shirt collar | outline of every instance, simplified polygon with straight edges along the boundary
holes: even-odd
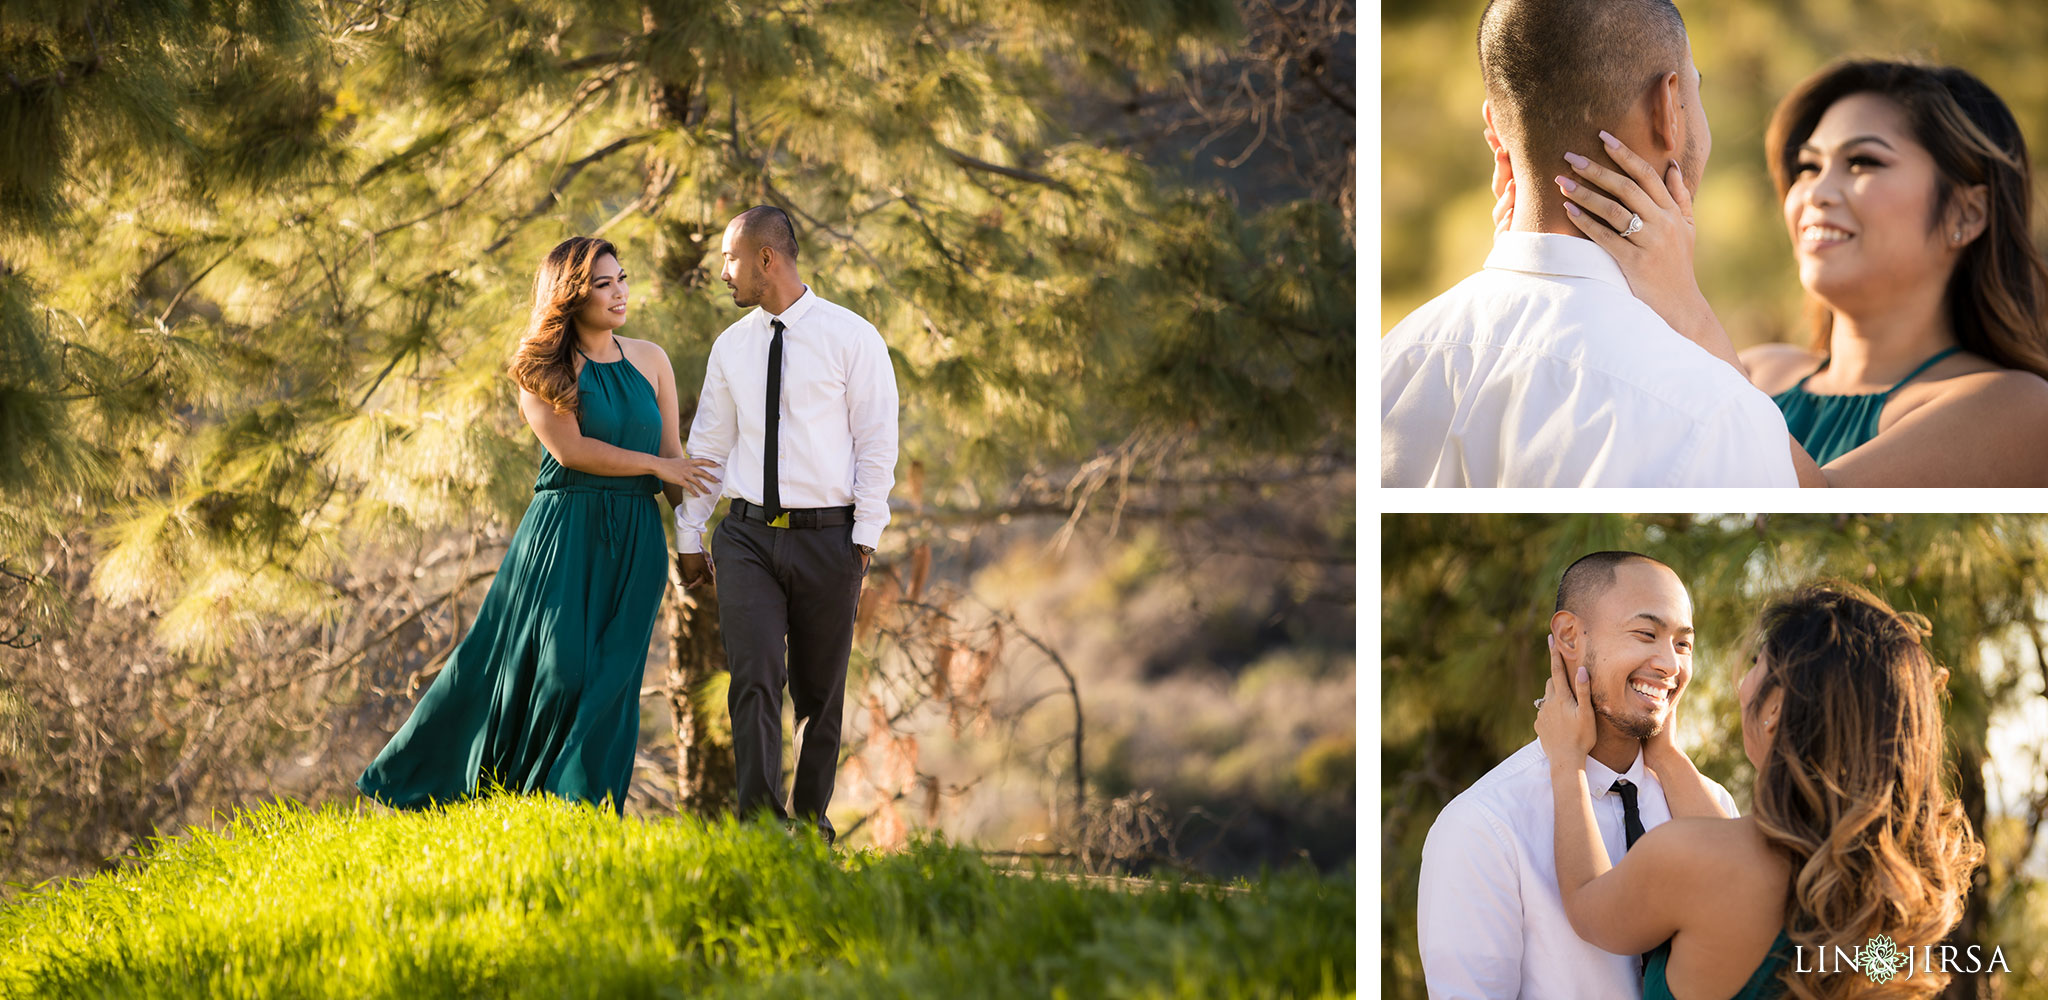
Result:
[[[817,300],[806,283],[803,293],[780,314],[770,314],[763,306],[759,310],[762,315],[762,324],[765,328],[771,320],[780,319],[786,329],[794,326]]]
[[[1558,234],[1511,231],[1497,234],[1492,249],[1485,262],[1485,268],[1545,275],[1585,278],[1607,282],[1628,293],[1628,283],[1618,264],[1608,252],[1589,239]]]
[[[1585,772],[1588,780],[1589,791],[1595,798],[1612,794],[1612,787],[1617,778],[1625,778],[1640,790],[1644,784],[1644,773],[1645,767],[1642,753],[1640,749],[1626,771],[1617,773],[1590,755],[1586,758]]]

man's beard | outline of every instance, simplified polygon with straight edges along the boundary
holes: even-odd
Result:
[[[1703,172],[1704,164],[1700,156],[1697,132],[1689,130],[1679,160],[1681,182],[1687,186],[1688,201],[1696,197]]]
[[[1633,716],[1627,716],[1613,711],[1603,698],[1594,697],[1594,709],[1596,716],[1614,731],[1632,740],[1643,741],[1658,735],[1662,729],[1662,723],[1654,713],[1644,713]],[[1585,663],[1589,679],[1597,675],[1597,659],[1589,642]],[[1625,691],[1631,690],[1624,686]]]

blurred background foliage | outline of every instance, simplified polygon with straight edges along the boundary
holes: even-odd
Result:
[[[1955,938],[1987,948],[2001,944],[2011,975],[1957,976],[1948,996],[2048,997],[2048,859],[2048,630],[2048,519],[2038,515],[1913,514],[1683,515],[1388,515],[1382,519],[1382,990],[1387,997],[1424,997],[1415,926],[1417,879],[1423,840],[1443,805],[1535,736],[1529,702],[1548,674],[1543,648],[1559,575],[1576,557],[1599,550],[1637,550],[1671,564],[1689,587],[1698,635],[1693,680],[1683,706],[1679,741],[1705,774],[1726,786],[1747,813],[1754,773],[1742,750],[1735,686],[1747,664],[1746,640],[1757,614],[1773,595],[1816,577],[1836,577],[1863,585],[1899,609],[1923,614],[1932,622],[1931,651],[1952,672],[1946,709],[1956,792],[1988,849]]]
[[[2012,109],[2028,141],[2037,183],[2036,226],[2040,225],[2039,186],[2048,134],[2048,79],[2039,72],[2042,43],[2048,36],[2048,6],[1999,0],[1953,0],[1932,4],[1901,0],[1801,0],[1792,4],[1755,0],[1718,0],[1713,3],[1682,2],[1714,144],[1696,200],[1698,277],[1703,291],[1739,348],[1770,341],[1807,342],[1801,292],[1780,207],[1763,154],[1764,132],[1773,108],[1799,81],[1842,56],[1912,58],[1960,66],[1982,78]],[[1483,93],[1474,41],[1483,0],[1431,4],[1405,0],[1382,7],[1382,331],[1481,266],[1491,243],[1490,157],[1481,135]]]
[[[1355,10],[1350,2],[971,0],[948,4],[525,0],[8,0],[0,16],[0,650],[0,879],[32,879],[110,864],[145,837],[255,796],[340,797],[458,636],[527,501],[539,452],[501,369],[525,322],[536,261],[564,236],[598,233],[617,243],[636,301],[628,333],[661,343],[675,363],[687,427],[712,338],[740,316],[717,277],[719,233],[738,210],[772,202],[795,217],[807,281],[874,322],[890,345],[904,404],[895,515],[874,581],[962,631],[1007,612],[1051,649],[1068,649],[1125,609],[1163,631],[1072,658],[1099,737],[1084,761],[1116,795],[1182,786],[1175,809],[1218,808],[1264,830],[1224,868],[1308,852],[1296,821],[1314,813],[1316,861],[1338,866],[1350,852],[1350,740],[1355,338]],[[1178,736],[1131,742],[1153,683],[1205,685],[1278,660],[1331,711],[1215,779],[1173,770]],[[974,810],[941,810],[991,770],[1043,785],[1047,760],[988,736],[976,771],[941,783],[910,765],[929,826]],[[1039,799],[1005,802],[951,833],[1003,840],[1049,828]],[[664,703],[651,699],[635,808],[662,808]],[[1224,704],[1203,740],[1227,747],[1260,719]],[[1032,644],[988,642],[984,663],[1045,667]],[[938,684],[945,672],[898,660],[896,679]],[[1008,719],[1043,700],[1020,674]],[[1213,573],[1240,585],[1208,602],[1198,583]],[[1098,576],[1138,565],[1102,602]],[[873,717],[911,726],[894,699]],[[1320,791],[1303,807],[1297,772]]]

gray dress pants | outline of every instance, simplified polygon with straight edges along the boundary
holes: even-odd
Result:
[[[730,515],[721,522],[712,539],[722,636],[731,675],[728,703],[734,741],[737,811],[743,818],[766,809],[784,821],[793,816],[814,823],[829,843],[835,833],[825,814],[834,790],[839,754],[847,667],[863,573],[860,554],[852,542],[852,525],[817,528],[774,528]],[[783,807],[781,699],[785,684],[792,700],[798,746],[790,806]]]

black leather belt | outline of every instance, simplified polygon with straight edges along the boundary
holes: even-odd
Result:
[[[770,525],[764,508],[740,498],[734,498],[729,505],[729,514],[750,522],[773,526],[784,526],[795,529],[811,529],[849,525],[853,523],[855,508],[851,505],[836,507],[797,509],[785,508],[786,523],[781,525]]]

